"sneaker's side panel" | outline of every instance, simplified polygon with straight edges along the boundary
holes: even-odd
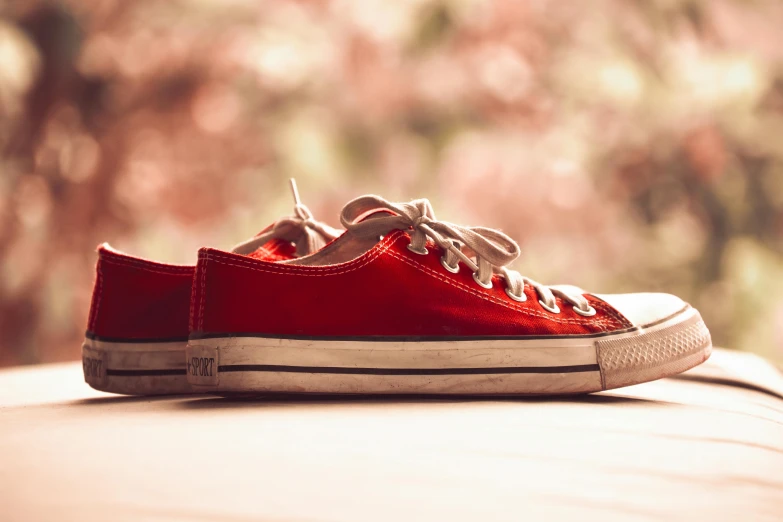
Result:
[[[590,334],[616,330],[632,326],[628,321],[600,299],[587,297],[598,312],[593,317],[582,317],[570,306],[558,298],[561,313],[553,314],[543,309],[533,288],[526,286],[527,301],[513,301],[505,292],[505,285],[498,277],[490,290],[480,287],[466,268],[453,275],[441,266],[439,254],[434,248],[425,256],[407,250],[409,239],[402,231],[388,235],[372,249],[349,262],[327,266],[306,266],[270,263],[212,249],[200,250],[191,305],[191,334],[246,334],[336,336],[510,336],[519,335]]]

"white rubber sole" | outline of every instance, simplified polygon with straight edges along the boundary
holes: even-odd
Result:
[[[645,382],[680,373],[705,361],[712,350],[710,335],[697,310],[688,307],[664,321],[616,334],[552,338],[456,340],[337,339],[333,340],[238,336],[191,339],[187,345],[188,379],[195,390],[220,393],[280,392],[358,394],[535,394],[566,394],[595,392]]]
[[[86,338],[82,347],[82,358],[85,381],[93,388],[112,393],[134,395],[151,395],[193,393],[193,389],[186,377],[185,353],[187,343],[182,341],[172,342],[139,343],[127,342],[111,342]]]

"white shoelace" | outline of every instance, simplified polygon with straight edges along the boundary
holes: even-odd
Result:
[[[500,231],[483,227],[467,227],[436,220],[431,204],[427,199],[420,199],[407,203],[392,203],[378,196],[366,195],[350,201],[342,210],[341,221],[343,226],[359,238],[377,238],[394,230],[402,230],[409,233],[411,240],[408,248],[415,253],[424,255],[428,253],[426,248],[427,238],[431,238],[444,252],[440,262],[447,271],[454,273],[458,272],[460,261],[469,267],[477,284],[487,289],[492,287],[492,276],[497,275],[506,281],[505,293],[513,300],[522,302],[527,299],[524,288],[527,283],[537,292],[541,306],[553,313],[559,313],[556,296],[572,304],[576,312],[585,316],[593,316],[596,312],[587,299],[572,287],[546,286],[521,275],[506,267],[520,255],[520,248],[514,240]],[[361,219],[376,210],[390,210],[394,215],[385,213],[366,220]]]
[[[290,183],[295,203],[294,210],[294,215],[281,218],[275,222],[270,230],[241,243],[232,248],[232,252],[242,254],[249,254],[273,239],[279,239],[292,242],[296,247],[296,254],[301,257],[318,251],[329,242],[339,236],[341,232],[320,221],[315,220],[311,211],[301,202],[295,180],[290,178]]]

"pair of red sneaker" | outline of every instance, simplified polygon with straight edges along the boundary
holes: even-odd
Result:
[[[134,258],[102,244],[83,354],[85,380],[96,389],[126,394],[154,394],[208,391],[221,393],[254,392],[469,394],[545,394],[586,393],[640,383],[679,373],[706,361],[711,351],[710,335],[697,310],[673,295],[657,293],[610,295],[589,294],[574,286],[544,286],[506,267],[519,255],[519,246],[501,231],[481,227],[466,227],[437,220],[427,199],[395,204],[376,196],[363,196],[348,203],[341,213],[342,234],[312,219],[311,213],[297,201],[295,216],[284,218],[230,252],[202,247],[196,266],[175,266]]]

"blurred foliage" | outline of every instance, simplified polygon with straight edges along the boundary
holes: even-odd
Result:
[[[284,178],[296,176],[307,204],[333,226],[342,203],[367,191],[393,199],[430,198],[442,219],[503,228],[523,245],[518,270],[544,282],[572,283],[601,292],[666,291],[680,295],[702,310],[717,343],[783,360],[783,4],[775,0],[527,0],[189,0],[105,0],[54,1],[26,0],[0,5],[0,365],[76,358],[83,334],[93,278],[95,245],[104,240],[143,257],[193,263],[198,245],[230,246],[292,208]]]

